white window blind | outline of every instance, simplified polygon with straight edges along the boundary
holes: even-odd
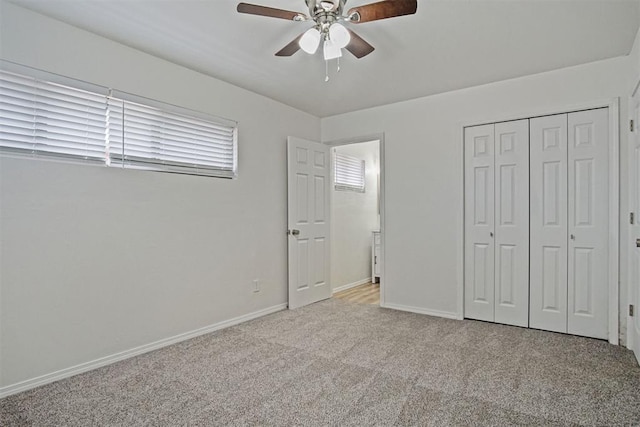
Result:
[[[147,105],[113,96],[109,100],[108,133],[108,152],[111,164],[120,164],[173,172],[192,173],[201,175],[234,176],[236,169],[236,126],[221,124],[190,115],[181,114],[156,105]]]
[[[0,69],[0,149],[29,155],[75,158],[90,160],[105,161],[106,115],[107,101],[106,96],[9,72]]]
[[[349,190],[363,192],[365,191],[365,161],[354,157],[338,153],[335,153],[334,181],[335,189],[338,190]]]
[[[151,170],[233,178],[237,171],[237,123],[171,105],[6,62],[0,61],[0,151],[32,156],[46,156],[86,161],[95,161],[112,166],[132,167]]]

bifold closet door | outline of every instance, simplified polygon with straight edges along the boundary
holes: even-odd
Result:
[[[608,108],[572,113],[568,115],[568,133],[569,149],[568,174],[569,178],[568,199],[569,236],[568,302],[567,332],[571,334],[606,339],[608,335],[608,232],[609,225],[608,172]]]
[[[464,313],[466,318],[488,321],[494,321],[494,241],[493,237],[494,227],[494,170],[495,166],[494,153],[494,124],[465,128],[464,152],[465,170],[465,228],[464,259],[465,263],[464,274],[464,286],[465,298]]]
[[[566,333],[567,321],[567,240],[568,236],[567,213],[567,114],[530,119],[530,301],[530,327],[540,329]]]
[[[528,323],[529,297],[529,120],[524,120],[495,123],[495,317],[494,322],[526,327]]]
[[[531,119],[530,124],[531,201],[530,228],[531,251],[530,262],[530,327],[604,339],[608,337],[608,174],[608,112],[606,108]]]
[[[528,326],[528,220],[529,212],[528,201],[529,183],[528,119],[494,124],[465,128],[465,317],[475,319],[521,326]]]

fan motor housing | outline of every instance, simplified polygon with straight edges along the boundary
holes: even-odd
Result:
[[[346,2],[346,0],[306,0],[307,5],[309,9],[310,16],[314,18],[319,17],[323,15],[333,15],[334,19],[339,16],[341,16],[344,5]]]

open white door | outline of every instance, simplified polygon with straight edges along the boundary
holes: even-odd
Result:
[[[631,346],[639,363],[640,363],[640,316],[638,312],[640,308],[640,204],[640,132],[638,128],[640,121],[640,89],[632,99],[631,111],[633,112],[634,130],[630,138],[630,203],[630,209],[633,216],[633,222],[630,226],[631,245],[630,268],[630,274],[629,301],[634,307],[633,317],[628,317],[628,323],[627,332],[629,335]]]
[[[331,287],[329,281],[329,269],[330,251],[329,202],[330,177],[329,146],[289,136],[287,153],[288,169],[288,276],[289,308],[293,309],[331,297]]]

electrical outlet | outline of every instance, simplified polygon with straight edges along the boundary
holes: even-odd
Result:
[[[260,284],[259,279],[254,279],[253,282],[253,292],[255,293],[260,292]]]

